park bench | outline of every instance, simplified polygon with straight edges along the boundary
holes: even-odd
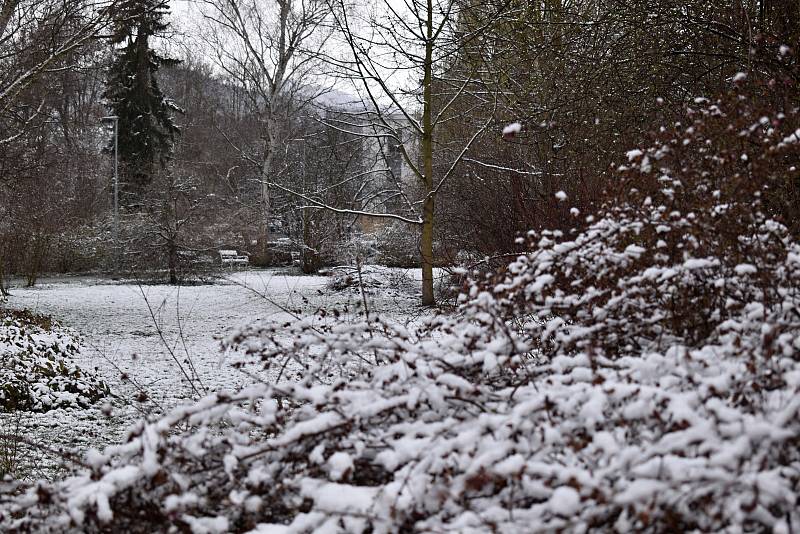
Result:
[[[219,250],[220,259],[223,266],[245,266],[249,265],[249,257],[245,254],[238,254],[236,250]]]

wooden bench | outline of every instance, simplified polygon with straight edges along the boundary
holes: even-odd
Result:
[[[238,254],[236,250],[219,250],[220,259],[223,266],[245,266],[249,265],[249,257],[245,254]]]

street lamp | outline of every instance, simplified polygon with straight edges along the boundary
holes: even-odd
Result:
[[[113,122],[114,128],[114,235],[113,239],[114,243],[114,272],[116,276],[119,271],[119,215],[118,192],[118,186],[119,182],[118,175],[118,129],[119,117],[115,115],[110,116],[101,117],[102,122]]]

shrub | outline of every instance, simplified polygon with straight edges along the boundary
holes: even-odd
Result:
[[[79,343],[71,334],[49,318],[23,311],[0,310],[0,408],[4,411],[34,411],[41,412],[61,407],[85,407],[107,396],[110,391],[104,383],[78,367],[74,360],[79,354]]]
[[[375,236],[377,252],[376,261],[382,265],[398,267],[416,267],[419,262],[419,233],[416,228],[401,222],[393,221],[381,227]]]
[[[416,297],[419,292],[419,283],[404,270],[376,265],[364,265],[360,266],[341,266],[331,270],[331,275],[326,287],[334,291],[352,290],[358,292],[362,289],[368,294],[392,294],[396,296],[400,294]]]

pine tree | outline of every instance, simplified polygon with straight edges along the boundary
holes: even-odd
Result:
[[[150,46],[150,37],[162,35],[170,24],[164,20],[168,12],[167,2],[160,0],[123,0],[120,4],[111,40],[117,47],[108,73],[105,97],[114,114],[119,117],[118,127],[120,168],[123,177],[121,188],[123,205],[134,206],[140,203],[159,166],[164,167],[171,153],[175,137],[179,134],[179,128],[174,124],[172,113],[181,110],[167,99],[160,89],[155,75],[161,66],[175,65],[179,61],[159,55]]]

